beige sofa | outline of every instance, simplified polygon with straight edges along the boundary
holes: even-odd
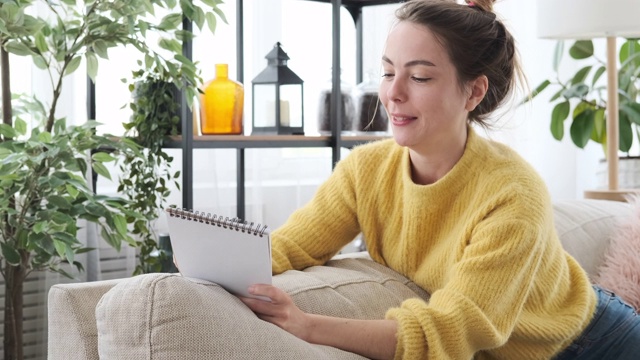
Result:
[[[92,359],[152,359],[364,359],[360,356],[329,347],[309,344],[268,323],[261,321],[236,298],[214,284],[193,282],[174,274],[148,274],[125,279],[84,283],[57,285],[50,289],[48,307],[48,358],[53,360]],[[428,301],[428,294],[404,277],[368,259],[365,253],[338,256],[325,266],[287,272],[274,278],[274,283],[287,291],[304,311],[344,317],[365,319],[382,318],[389,307],[396,306],[409,297],[421,297]],[[593,200],[560,201],[554,205],[556,224],[563,245],[583,266],[593,276],[603,260],[609,237],[616,224],[630,214],[630,206],[624,203]]]

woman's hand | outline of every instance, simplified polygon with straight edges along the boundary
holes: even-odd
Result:
[[[271,302],[255,298],[241,297],[239,298],[261,319],[274,324],[301,339],[308,341],[310,329],[308,315],[299,309],[293,302],[290,296],[282,290],[272,285],[260,284],[256,284],[249,287],[249,293],[253,295],[266,297],[271,299]]]
[[[397,321],[393,320],[355,320],[305,313],[296,306],[289,295],[280,289],[270,285],[260,284],[249,287],[249,294],[270,298],[271,302],[255,298],[239,297],[260,319],[274,324],[297,337],[311,343],[335,347],[346,351],[353,352],[372,359],[394,359],[396,344]]]

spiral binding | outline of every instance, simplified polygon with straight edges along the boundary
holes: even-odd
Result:
[[[184,209],[169,207],[166,210],[170,217],[177,217],[191,221],[198,221],[206,224],[230,229],[259,236],[262,237],[267,229],[267,225],[256,224],[253,222],[249,223],[238,218],[233,218],[225,217],[214,214]]]

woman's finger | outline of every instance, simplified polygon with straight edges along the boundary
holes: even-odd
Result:
[[[255,284],[250,286],[248,290],[249,293],[256,296],[263,296],[271,299],[271,303],[279,303],[286,302],[289,296],[285,292],[278,288],[272,285],[262,284]]]

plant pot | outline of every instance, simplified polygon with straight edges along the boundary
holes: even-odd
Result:
[[[640,189],[640,156],[633,156],[629,157],[620,157],[618,164],[619,169],[618,174],[619,189]],[[599,166],[597,171],[598,187],[600,189],[606,189],[608,186],[608,176],[607,163],[604,159],[599,162]]]

